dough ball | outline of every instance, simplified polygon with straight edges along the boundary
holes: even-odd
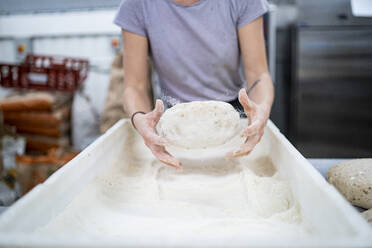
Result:
[[[238,134],[241,129],[239,113],[228,103],[217,101],[196,101],[192,102],[178,104],[166,110],[160,119],[157,125],[158,134],[166,139],[171,145],[188,149],[196,149],[219,146],[225,143]]]
[[[345,198],[353,204],[353,205],[368,209],[372,207],[372,159],[357,159],[339,163],[330,169],[327,174],[327,181],[332,184],[337,188],[339,192],[343,194]]]
[[[365,211],[362,213],[361,214],[368,222],[371,226],[372,228],[372,209],[368,209],[370,210]]]

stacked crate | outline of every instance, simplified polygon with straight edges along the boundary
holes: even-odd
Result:
[[[21,194],[26,193],[36,185],[43,182],[46,178],[77,154],[71,147],[70,130],[70,116],[73,94],[82,84],[87,77],[90,63],[84,59],[66,57],[42,55],[28,54],[22,64],[0,64],[0,86],[13,89],[14,93],[10,96],[0,100],[0,118],[5,126],[11,126],[16,131],[16,135],[24,137],[26,141],[26,154],[18,153],[15,159],[13,152],[9,167],[15,180],[20,184]],[[6,169],[1,175],[8,175],[10,170]]]

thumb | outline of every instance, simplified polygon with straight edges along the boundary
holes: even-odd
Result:
[[[254,107],[254,105],[252,101],[249,98],[246,92],[245,88],[242,88],[239,92],[239,101],[243,107],[246,114],[248,115],[249,111],[250,113]]]
[[[157,99],[156,102],[155,107],[153,111],[154,117],[156,121],[159,120],[164,111],[164,105],[162,101],[163,100]]]

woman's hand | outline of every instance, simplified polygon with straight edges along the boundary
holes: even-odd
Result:
[[[246,137],[245,143],[238,149],[232,152],[227,153],[226,157],[238,157],[248,155],[254,148],[256,144],[260,141],[263,134],[265,126],[270,114],[270,108],[266,108],[263,106],[257,104],[250,100],[247,94],[245,89],[241,89],[239,92],[239,101],[243,107],[244,111],[247,116],[250,123],[248,127],[245,129],[241,135],[241,137]]]
[[[163,163],[170,166],[181,169],[182,167],[181,163],[169,154],[165,149],[164,145],[168,142],[163,138],[158,135],[155,128],[164,110],[164,106],[162,100],[157,100],[154,110],[146,114],[138,114],[134,116],[133,122],[136,128],[139,133],[143,138],[146,145],[151,151],[154,155],[156,157]]]

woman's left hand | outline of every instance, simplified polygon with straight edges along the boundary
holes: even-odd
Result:
[[[265,126],[270,115],[270,108],[266,108],[262,105],[257,104],[250,100],[244,88],[239,91],[239,101],[243,107],[244,111],[248,118],[249,124],[247,128],[242,132],[241,137],[246,137],[245,143],[238,149],[232,152],[226,154],[227,157],[238,157],[247,155],[253,150],[256,145],[261,139],[263,135]]]

